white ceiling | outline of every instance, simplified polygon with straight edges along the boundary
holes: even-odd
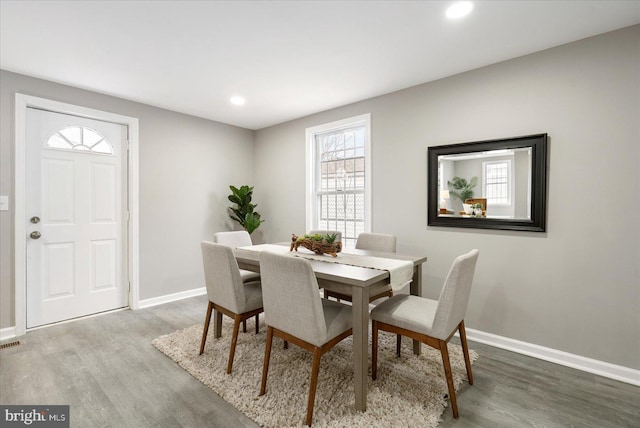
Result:
[[[30,1],[0,0],[0,68],[255,130],[303,116],[441,78],[613,30],[640,23],[640,1],[477,1],[470,16],[454,22],[445,18],[444,11],[451,1]],[[229,98],[237,93],[247,99],[245,106],[230,105]]]

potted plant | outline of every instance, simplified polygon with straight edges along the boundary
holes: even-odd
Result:
[[[452,180],[448,181],[447,184],[450,190],[449,189],[449,194],[459,199],[463,204],[468,199],[473,198],[474,194],[473,188],[477,185],[478,177],[474,176],[468,182],[466,179],[456,176]]]
[[[303,236],[297,236],[296,234],[292,234],[292,241],[290,245],[290,251],[298,251],[298,248],[301,246],[319,255],[326,254],[330,255],[333,257],[337,257],[337,253],[341,252],[342,246],[341,242],[335,242],[338,234],[327,234],[323,235],[319,234],[312,235],[306,234]]]
[[[258,205],[251,203],[253,191],[254,187],[244,185],[239,188],[232,186],[228,186],[232,192],[228,197],[229,200],[236,205],[229,207],[231,210],[230,218],[237,222],[251,235],[260,225],[265,220],[261,220],[260,215],[255,209]]]

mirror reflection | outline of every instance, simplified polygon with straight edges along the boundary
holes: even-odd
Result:
[[[435,226],[544,232],[546,223],[546,181],[547,133],[525,136],[428,147],[428,226]]]
[[[454,154],[438,155],[438,191],[439,201],[438,217],[447,217],[531,220],[532,147],[523,147]]]

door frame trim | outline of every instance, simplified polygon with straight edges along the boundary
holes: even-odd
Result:
[[[27,108],[31,107],[50,111],[120,124],[127,127],[128,140],[127,173],[127,203],[129,208],[127,266],[129,285],[128,302],[131,309],[139,309],[139,172],[138,168],[139,130],[139,120],[136,118],[70,104],[18,93],[15,94],[14,196],[14,270],[15,332],[17,337],[26,334],[26,225],[26,118]]]

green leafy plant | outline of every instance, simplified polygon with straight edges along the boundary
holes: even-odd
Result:
[[[251,203],[253,191],[254,187],[244,185],[239,188],[232,186],[228,186],[233,193],[227,197],[235,206],[229,207],[233,214],[230,214],[230,218],[237,222],[250,234],[252,233],[265,221],[261,219],[259,212],[255,211],[257,204]]]
[[[452,180],[447,182],[449,189],[450,195],[451,195],[459,199],[464,203],[466,199],[473,198],[474,193],[473,189],[477,184],[479,178],[475,176],[469,181],[461,177],[455,176]]]
[[[333,244],[337,238],[337,234],[328,234],[322,235],[317,233],[313,235],[307,234],[305,234],[297,237],[297,241],[301,241],[305,239],[308,239],[314,241],[321,242],[325,242],[329,244]]]
[[[328,243],[332,245],[337,237],[337,234],[333,233],[335,234],[327,234],[324,236],[324,240]]]

